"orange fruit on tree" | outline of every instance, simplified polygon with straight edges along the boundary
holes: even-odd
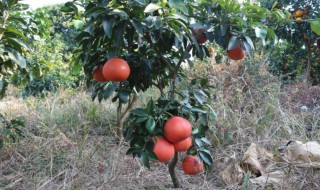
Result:
[[[305,11],[300,9],[299,9],[297,10],[293,13],[294,18],[295,17],[300,17],[304,15],[305,13]]]
[[[156,137],[156,141],[154,146],[153,151],[156,155],[157,156],[159,161],[161,162],[165,162],[170,160],[174,155],[174,148],[173,144],[168,141],[168,140],[163,137]]]
[[[199,162],[198,157],[193,155],[189,155],[187,156],[186,156],[182,163],[182,169],[186,174],[191,175],[196,175],[202,172],[204,166],[203,161]]]
[[[94,70],[93,75],[94,80],[96,80],[98,82],[106,82],[107,80],[104,76],[102,70],[103,70],[103,66],[101,65],[97,66]]]
[[[174,144],[174,148],[176,152],[181,152],[186,151],[191,147],[192,143],[192,139],[193,138],[189,137],[188,138],[184,140]]]
[[[242,50],[240,43],[238,46],[233,49],[229,50],[227,50],[227,56],[231,59],[236,60],[240,60],[244,58],[244,54]]]
[[[178,116],[175,116],[166,121],[166,122],[164,126],[164,135],[169,141],[173,143],[177,143],[186,139],[189,137],[190,137],[192,131],[192,127],[191,123],[187,120],[183,118]]]
[[[125,80],[129,77],[130,73],[130,68],[127,62],[124,60],[120,58],[111,58],[104,64],[103,69],[103,76],[108,80],[114,82],[120,82]]]
[[[206,36],[204,28],[194,28],[193,31],[193,35],[196,39],[198,43],[198,44],[202,44],[204,43],[208,40]]]
[[[301,17],[297,17],[296,20],[297,23],[299,23],[303,22],[303,19]]]
[[[214,50],[215,49],[211,46],[209,46],[208,49],[209,53],[212,53]]]

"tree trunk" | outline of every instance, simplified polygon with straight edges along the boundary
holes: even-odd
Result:
[[[308,55],[308,59],[306,72],[305,81],[306,86],[309,87],[311,75],[311,64],[312,50],[311,45],[312,45],[310,40],[308,40],[307,45]]]
[[[116,134],[119,139],[122,139],[123,137],[123,126],[125,119],[129,114],[137,100],[137,96],[138,95],[134,94],[131,100],[130,99],[128,105],[126,109],[122,114],[122,104],[123,103],[119,102],[117,110],[117,119],[116,130]]]
[[[169,162],[168,167],[171,178],[174,185],[174,188],[180,188],[181,186],[180,182],[176,174],[176,170],[175,169],[178,159],[178,152],[175,152],[173,159]]]

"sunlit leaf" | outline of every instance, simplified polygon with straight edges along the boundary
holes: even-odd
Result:
[[[145,8],[144,12],[147,13],[152,13],[157,10],[161,9],[162,7],[156,4],[152,3],[151,3]]]

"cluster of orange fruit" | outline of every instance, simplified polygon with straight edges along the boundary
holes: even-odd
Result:
[[[124,60],[120,58],[110,58],[104,65],[100,65],[95,68],[93,74],[93,78],[98,82],[107,82],[105,81],[120,82],[125,80],[129,77],[130,73],[130,68],[127,62]]]
[[[238,46],[233,49],[229,50],[227,50],[227,55],[230,59],[235,60],[240,60],[244,58],[244,54],[242,50],[240,43]],[[202,44],[206,42],[208,40],[205,33],[205,29],[203,28],[194,28],[193,31],[193,35],[196,39],[198,43],[198,44]],[[212,53],[213,51],[213,49],[211,45],[208,49],[209,53]]]
[[[295,12],[291,15],[292,16],[290,17],[295,19],[297,23],[299,23],[303,22],[303,20],[307,18],[308,14],[307,10],[305,9],[298,9],[294,11]]]
[[[190,137],[192,130],[192,126],[190,122],[182,117],[175,116],[166,121],[164,128],[164,136],[157,136],[155,139],[155,143],[153,151],[156,155],[160,162],[166,162],[173,158],[175,152],[182,152],[186,151],[191,147],[192,143],[192,138]],[[182,163],[182,169],[186,174],[190,175],[194,175],[198,174],[202,171],[204,166],[203,161],[199,162],[198,157],[193,155],[187,155],[184,159]]]

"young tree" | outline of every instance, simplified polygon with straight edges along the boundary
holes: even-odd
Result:
[[[195,154],[208,166],[213,164],[212,156],[207,147],[211,143],[204,137],[215,115],[210,94],[210,85],[207,79],[192,79],[189,86],[183,89],[177,88],[177,83],[181,80],[189,80],[185,75],[182,64],[193,65],[192,56],[202,59],[209,54],[206,45],[206,40],[217,43],[223,47],[231,58],[242,59],[244,49],[252,58],[254,45],[251,37],[257,37],[263,40],[271,39],[275,42],[276,37],[273,30],[268,27],[271,23],[265,19],[272,14],[276,17],[272,20],[282,20],[286,17],[281,11],[264,9],[258,6],[248,4],[241,6],[235,1],[229,1],[217,0],[213,3],[209,1],[175,0],[164,1],[146,0],[122,1],[118,0],[108,1],[101,0],[97,1],[77,1],[66,3],[64,11],[71,13],[79,11],[76,5],[84,6],[85,23],[82,31],[76,38],[79,42],[79,50],[75,51],[74,67],[83,66],[90,84],[95,79],[95,91],[91,97],[100,101],[112,98],[113,103],[118,101],[117,118],[117,134],[121,139],[123,126],[125,127],[124,136],[126,140],[130,141],[130,147],[127,153],[139,157],[146,167],[150,167],[149,161],[154,159],[165,162],[173,156],[168,165],[170,174],[175,187],[181,187],[175,172],[175,168],[178,157],[178,152],[173,152],[172,145],[180,142],[173,140],[168,136],[190,136],[190,134],[182,134],[171,131],[169,121],[176,121],[177,125],[183,128],[192,123],[192,147],[189,142],[185,146],[189,148],[188,154]],[[155,100],[150,99],[146,107],[133,109],[138,92],[144,91],[153,86],[159,89],[160,97]],[[202,169],[201,162],[197,162],[193,169],[184,166],[185,173],[196,174]],[[189,157],[183,163],[193,162],[194,157]],[[185,118],[187,122],[178,122],[178,118]],[[129,105],[123,110],[124,104]]]

